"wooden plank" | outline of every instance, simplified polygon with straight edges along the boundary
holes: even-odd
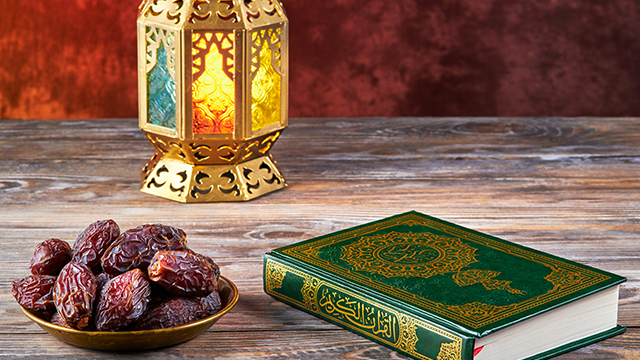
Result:
[[[408,358],[345,330],[337,329],[318,331],[233,332],[232,332],[210,330],[188,342],[170,348],[140,353],[117,353],[118,358],[155,359],[159,357],[182,359],[186,358],[209,357],[217,359],[249,359],[272,358],[315,359],[388,359],[392,358],[405,359]],[[12,334],[4,335],[0,339],[0,356],[23,356],[32,359],[56,357],[70,359],[112,359],[114,354],[83,349],[62,343],[47,334],[38,332],[29,334]],[[587,359],[611,360],[616,359],[637,359],[640,355],[640,332],[636,329],[630,329],[626,333],[584,348],[559,356],[556,360]],[[25,347],[25,342],[31,346]]]
[[[203,336],[177,347],[131,356],[137,358],[214,356],[218,358],[258,358],[262,357],[387,359],[395,353],[314,317],[270,299],[262,290],[262,255],[270,249],[413,209],[550,253],[626,276],[629,280],[621,286],[619,323],[629,327],[628,333],[559,357],[563,359],[595,359],[640,358],[640,249],[637,245],[640,211],[640,120],[633,118],[537,118],[515,119],[473,118],[408,118],[316,119],[293,119],[272,151],[290,187],[246,203],[202,204],[183,205],[139,192],[139,171],[153,151],[134,119],[89,121],[0,121],[0,260],[0,356],[39,358],[43,357],[102,358],[112,356],[60,344],[22,315],[10,294],[11,280],[28,275],[28,263],[36,243],[54,236],[71,242],[91,222],[112,217],[124,230],[145,223],[163,223],[184,228],[191,247],[217,259],[224,273],[238,285],[241,296],[237,307]]]

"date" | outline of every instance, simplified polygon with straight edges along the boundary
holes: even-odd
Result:
[[[102,220],[89,225],[78,237],[72,246],[59,239],[48,239],[37,245],[29,265],[32,275],[12,282],[12,293],[20,305],[35,315],[59,326],[88,331],[106,331],[156,329],[184,325],[217,313],[223,306],[218,292],[219,266],[209,257],[195,252],[187,247],[186,233],[179,228],[158,224],[143,225],[121,233],[118,225],[112,220]]]
[[[53,295],[53,291],[56,280],[56,276],[42,275],[32,275],[22,279],[13,281],[12,284],[12,293],[17,302],[24,308],[29,310],[37,316],[46,320],[50,319],[56,310]]]
[[[171,292],[177,294],[185,296],[205,296],[217,289],[217,277],[210,265],[199,256],[190,251],[158,251],[152,259],[148,269],[149,279],[161,285]]]
[[[220,299],[216,290],[206,297],[189,297],[173,296],[166,298],[159,302],[154,306],[149,308],[135,324],[135,330],[141,330],[159,329],[183,325],[196,321],[211,315],[220,310],[221,305],[214,298]]]
[[[97,221],[88,226],[77,238],[73,247],[73,261],[83,263],[93,270],[100,267],[101,262],[101,258],[105,252],[118,237],[120,234],[120,228],[114,220]]]
[[[99,293],[105,284],[110,280],[115,277],[115,276],[106,272],[102,272],[96,275],[97,294],[98,293]]]
[[[218,292],[217,290],[210,293],[210,294],[205,297],[201,297],[200,300],[204,309],[203,317],[207,317],[213,315],[222,309],[222,303]]]
[[[92,271],[86,264],[73,261],[71,261],[61,270],[55,283],[53,294],[54,301],[58,312],[65,320],[68,324],[80,330],[84,329],[89,325],[92,314],[93,304],[97,289],[96,278]]]
[[[135,330],[142,330],[159,329],[183,325],[197,320],[201,318],[203,313],[202,306],[199,300],[195,298],[179,297],[173,297],[165,298],[143,314],[135,326]]]
[[[150,299],[150,284],[145,274],[139,269],[134,269],[117,276],[107,282],[104,286],[100,295],[100,300],[96,310],[95,321],[96,329],[100,331],[113,330],[121,329],[133,323],[140,318],[146,309]]]
[[[102,290],[104,286],[110,280],[116,276],[103,271],[96,275],[96,295],[94,299],[94,303],[93,307],[94,311],[95,312],[98,307],[99,302],[100,302]]]
[[[157,224],[144,225],[123,232],[109,248],[102,257],[102,266],[103,270],[112,274],[120,274],[136,268],[146,271],[152,258],[156,252],[163,250],[187,250],[187,244],[186,235],[183,230],[174,227]]]
[[[74,327],[68,324],[65,319],[56,312],[53,315],[51,318],[50,322],[55,325],[61,326],[67,328],[74,329]]]
[[[39,243],[36,247],[33,255],[30,261],[30,270],[33,275],[57,275],[60,271],[72,258],[72,250],[69,244],[65,241],[58,239],[52,238]]]
[[[195,252],[191,250],[188,250],[191,252],[199,258],[206,266],[210,268],[210,269],[215,275],[216,282],[219,278],[220,272],[219,266],[214,262],[214,260],[207,256]]]

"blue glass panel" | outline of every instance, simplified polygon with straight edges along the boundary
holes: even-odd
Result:
[[[167,63],[167,52],[161,40],[157,50],[157,60],[155,65],[151,71],[147,73],[147,123],[162,126],[167,128],[176,129],[176,120],[175,122],[176,110],[175,81],[168,72]]]

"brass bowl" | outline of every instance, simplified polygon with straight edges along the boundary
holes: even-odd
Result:
[[[147,350],[175,345],[189,340],[203,333],[224,315],[234,307],[238,300],[238,292],[236,286],[226,278],[220,275],[219,284],[219,292],[223,308],[216,314],[189,324],[164,329],[133,331],[84,331],[58,326],[37,317],[27,310],[22,308],[25,315],[54,337],[64,342],[81,347],[98,350],[119,351]]]

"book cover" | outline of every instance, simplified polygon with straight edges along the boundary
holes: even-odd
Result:
[[[625,281],[623,277],[538,251],[413,211],[272,250],[264,256],[264,291],[273,297],[416,359],[435,360],[471,359],[483,349],[475,346],[477,340],[580,299],[613,287]],[[624,328],[613,323],[611,327],[531,355],[528,359],[545,359],[622,332]],[[617,291],[614,304],[617,312]]]

